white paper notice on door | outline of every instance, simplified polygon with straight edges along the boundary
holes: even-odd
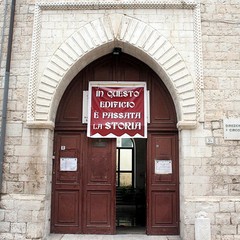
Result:
[[[172,160],[155,160],[155,174],[172,174]]]
[[[60,171],[77,171],[77,158],[60,158]]]

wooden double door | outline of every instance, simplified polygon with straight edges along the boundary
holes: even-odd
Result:
[[[146,218],[146,234],[175,235],[179,234],[179,182],[178,159],[178,132],[176,127],[177,119],[174,104],[170,94],[161,80],[146,64],[131,56],[122,53],[118,56],[109,54],[95,61],[82,70],[71,82],[65,92],[60,102],[57,112],[55,124],[54,151],[52,186],[51,225],[51,232],[60,233],[88,233],[115,234],[116,228],[116,139],[92,139],[86,137],[86,124],[82,123],[83,92],[88,90],[88,81],[146,81],[149,94],[149,113],[148,134],[146,147],[146,162],[145,166],[146,180],[145,188]]]
[[[52,232],[65,233],[106,234],[114,234],[116,231],[116,139],[95,139],[87,138],[85,132],[74,133],[68,132],[56,133],[55,139],[55,157],[53,171],[52,222]],[[178,189],[177,134],[161,134],[153,133],[149,134],[146,169],[147,177],[146,188],[147,192],[145,201],[147,206],[147,219],[146,234],[178,234],[179,229],[178,202]],[[158,164],[162,161],[164,162],[171,159],[171,164],[172,174],[159,174]]]

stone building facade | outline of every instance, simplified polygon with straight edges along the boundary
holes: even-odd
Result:
[[[234,125],[240,125],[240,5],[239,0],[204,0],[180,1],[176,0],[140,1],[52,1],[18,0],[15,7],[10,76],[7,106],[6,137],[4,143],[4,152],[1,188],[0,211],[0,239],[47,239],[50,233],[51,193],[53,144],[56,113],[63,94],[74,77],[92,61],[112,52],[113,48],[118,47],[124,52],[144,62],[161,78],[171,95],[176,108],[179,139],[179,174],[180,238],[186,240],[194,240],[197,214],[204,212],[205,219],[210,219],[211,240],[240,240],[240,162],[239,133],[234,135],[234,139],[227,136],[225,123],[230,119]],[[8,44],[11,0],[0,2],[1,16],[1,64],[0,81],[1,85],[0,98],[2,107],[6,75],[6,64]]]

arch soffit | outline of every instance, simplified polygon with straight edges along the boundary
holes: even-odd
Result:
[[[57,108],[63,93],[73,77],[87,65],[94,60],[112,51],[113,47],[122,47],[123,51],[143,61],[151,67],[161,78],[167,87],[174,101],[180,128],[195,128],[197,120],[197,103],[193,80],[186,66],[184,61],[172,44],[157,31],[145,23],[135,18],[120,14],[111,14],[95,20],[86,24],[68,38],[58,49],[52,57],[42,77],[37,90],[34,113],[28,120],[28,125],[37,127],[38,123],[43,127],[49,123],[53,126]]]

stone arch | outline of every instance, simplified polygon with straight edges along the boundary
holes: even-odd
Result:
[[[192,128],[196,126],[197,118],[197,100],[193,80],[186,66],[184,61],[173,45],[156,30],[140,20],[121,14],[110,14],[86,24],[68,38],[58,49],[53,55],[44,72],[39,84],[35,100],[31,108],[33,112],[29,123],[33,122],[35,126],[54,122],[57,107],[64,91],[75,75],[88,64],[97,58],[111,52],[114,47],[121,47],[123,51],[143,61],[151,67],[161,78],[167,87],[174,100],[180,127]]]

